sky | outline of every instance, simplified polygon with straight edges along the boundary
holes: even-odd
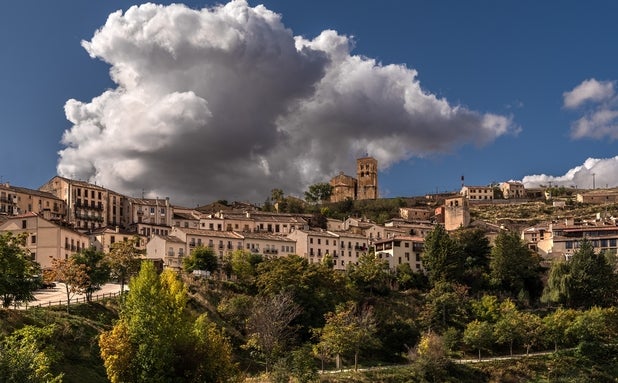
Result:
[[[471,187],[516,179],[529,187],[544,185],[583,188],[618,187],[618,52],[616,48],[618,1],[492,1],[488,0],[292,1],[288,0],[212,2],[202,1],[147,3],[114,0],[98,1],[59,0],[8,2],[0,13],[0,181],[36,189],[56,175],[92,182],[130,196],[170,197],[174,203],[193,207],[222,199],[262,203],[274,187],[300,197],[310,184],[327,181],[341,171],[355,176],[355,159],[369,154],[379,160],[379,192],[382,197],[416,196],[461,189],[462,182]]]

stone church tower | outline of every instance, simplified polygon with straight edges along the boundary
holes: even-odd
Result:
[[[357,159],[357,191],[356,200],[378,199],[378,173],[377,160],[372,157],[365,157]]]

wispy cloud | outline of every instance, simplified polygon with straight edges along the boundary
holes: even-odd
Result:
[[[204,203],[218,198],[263,200],[272,188],[278,187],[291,194],[301,194],[308,184],[326,180],[340,170],[352,170],[355,157],[368,153],[377,158],[383,168],[410,158],[450,152],[465,144],[486,145],[500,136],[519,130],[508,116],[481,113],[450,103],[422,88],[415,70],[402,65],[383,65],[370,58],[352,54],[353,40],[330,29],[311,39],[297,36],[282,23],[281,16],[261,6],[251,7],[243,0],[237,0],[224,5],[198,11],[181,5],[162,6],[146,4],[113,13],[91,39],[82,43],[91,57],[101,59],[110,65],[110,75],[117,85],[89,102],[70,100],[65,105],[66,117],[74,125],[64,133],[58,166],[59,174],[89,180],[128,194],[137,194],[143,189],[153,195],[174,197],[175,201],[187,204]]]

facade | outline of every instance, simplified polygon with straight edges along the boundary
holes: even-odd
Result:
[[[26,188],[12,186],[8,183],[0,184],[0,214],[5,215],[18,215],[30,212],[40,214],[49,220],[56,221],[62,220],[66,213],[66,206],[63,200],[50,193]]]
[[[28,233],[26,244],[26,248],[30,254],[33,260],[39,263],[43,269],[49,269],[52,265],[52,259],[66,259],[71,255],[76,253],[90,246],[89,238],[85,235],[69,228],[50,221],[35,213],[30,212],[22,215],[12,216],[0,226],[0,232],[10,232],[15,235],[24,233]]]
[[[130,232],[117,226],[115,227],[108,227],[96,229],[89,233],[90,243],[96,250],[101,251],[107,254],[110,251],[111,247],[114,243],[129,240],[136,236],[135,232]],[[136,246],[137,249],[144,249],[147,239],[140,236]]]
[[[448,231],[456,230],[462,227],[466,227],[470,225],[470,214],[468,202],[468,199],[463,197],[445,198],[443,217],[445,229]]]
[[[331,179],[329,183],[332,187],[331,202],[339,202],[344,201],[348,199],[355,200],[356,198],[357,181],[354,177],[346,175],[341,171],[340,174]]]
[[[310,263],[316,263],[323,262],[328,255],[333,262],[334,268],[340,270],[345,270],[348,264],[352,263],[356,264],[360,256],[364,252],[368,251],[368,239],[363,235],[346,232],[335,232],[320,230],[306,229],[308,230],[296,230],[287,237],[296,242],[297,251],[296,254],[300,256],[308,259]]]
[[[65,202],[66,206],[66,212],[65,221],[76,230],[84,232],[107,226],[108,224],[108,207],[110,191],[102,187],[81,181],[72,180],[67,178],[56,176],[39,188],[39,190],[50,193]]]
[[[377,160],[372,157],[364,157],[357,159],[357,171],[356,178],[346,175],[342,172],[338,175],[332,178],[328,183],[334,188],[329,202],[341,202],[349,199],[354,200],[378,199],[378,169]]]
[[[433,211],[423,208],[399,208],[399,214],[402,219],[410,221],[428,221],[434,215]]]
[[[261,232],[249,232],[247,233],[242,233],[244,245],[244,249],[253,253],[260,254],[269,257],[276,257],[287,256],[291,254],[296,254],[296,242],[293,240],[284,236]]]
[[[494,194],[493,187],[489,186],[463,186],[460,192],[462,196],[472,202],[479,201],[488,201],[493,200]]]
[[[177,237],[162,235],[153,235],[146,245],[146,259],[157,261],[162,261],[165,267],[176,270],[181,270],[183,266],[183,260],[186,253],[186,243]]]
[[[422,259],[424,243],[424,239],[420,237],[410,236],[397,236],[390,238],[381,240],[374,243],[375,255],[380,258],[388,260],[390,270],[391,269],[395,269],[400,265],[405,263],[409,264],[412,270],[419,272],[423,271]]]
[[[610,203],[614,203],[618,202],[618,191],[614,190],[595,190],[585,193],[578,193],[576,197],[577,202],[581,203],[600,204]]]
[[[503,195],[503,198],[508,199],[517,199],[526,198],[526,191],[524,186],[521,182],[509,181],[507,182],[502,182],[499,187]]]

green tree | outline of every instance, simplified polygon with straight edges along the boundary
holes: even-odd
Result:
[[[559,345],[569,344],[568,330],[571,325],[577,316],[577,312],[572,309],[559,308],[543,318],[543,323],[544,335],[546,339],[554,344],[555,351],[558,351]]]
[[[359,257],[357,265],[349,262],[347,272],[350,279],[359,290],[371,294],[375,293],[382,294],[386,294],[390,289],[390,280],[391,278],[388,261],[377,257],[372,251],[368,253],[364,253]]]
[[[55,333],[55,329],[54,325],[50,325],[43,327],[25,326],[0,341],[0,381],[10,383],[21,383],[25,382],[36,383],[57,383],[62,382],[63,374],[55,375],[52,371],[53,364],[58,359],[58,355],[54,350],[52,341]]]
[[[183,267],[186,272],[191,273],[196,270],[200,270],[210,272],[208,273],[213,273],[217,271],[219,267],[218,257],[210,247],[201,246],[197,246],[191,251],[189,256],[183,259]]]
[[[34,299],[32,292],[38,288],[39,281],[37,276],[40,276],[41,271],[38,263],[32,261],[26,249],[23,247],[28,236],[26,233],[16,236],[9,232],[0,234],[0,292],[3,307],[8,307],[12,304],[29,301]]]
[[[71,257],[74,258],[76,264],[85,266],[85,270],[87,277],[86,285],[84,291],[86,295],[86,299],[91,302],[93,293],[100,290],[103,284],[104,284],[109,280],[111,271],[109,265],[106,261],[104,253],[95,249],[94,247],[89,247],[91,248],[84,249]]]
[[[337,306],[336,311],[326,314],[326,322],[321,332],[320,343],[323,343],[323,348],[330,350],[335,354],[337,363],[337,369],[341,368],[340,356],[347,353],[353,353],[354,357],[354,367],[356,371],[358,367],[358,357],[361,350],[367,348],[375,347],[379,344],[379,340],[374,336],[377,330],[377,326],[373,314],[373,309],[369,306],[360,306],[352,302],[346,304]]]
[[[595,306],[585,311],[579,312],[576,317],[567,330],[567,334],[571,337],[580,342],[603,343],[613,342],[617,336],[618,322],[618,311],[615,307],[603,308]]]
[[[604,254],[595,253],[591,242],[584,238],[580,243],[579,249],[572,255],[568,261],[554,264],[550,270],[548,281],[543,297],[545,301],[559,303],[574,308],[589,308],[595,305],[606,307],[616,304],[618,281],[612,265]]]
[[[463,334],[463,342],[467,345],[477,350],[478,350],[478,359],[481,360],[481,354],[482,350],[490,350],[494,340],[492,324],[484,321],[475,320],[467,324]]]
[[[542,320],[539,316],[532,313],[522,312],[520,314],[522,327],[522,333],[521,340],[523,345],[526,349],[526,354],[528,355],[532,347],[540,343],[543,339],[543,324]]]
[[[489,276],[489,263],[491,248],[489,241],[484,230],[478,228],[470,229],[457,229],[453,234],[453,238],[460,248],[463,264],[463,269],[462,278],[460,282],[470,287],[472,296],[486,287]]]
[[[333,188],[329,183],[315,183],[317,184],[310,185],[308,189],[305,193],[305,198],[308,202],[321,204],[321,203],[329,200],[332,194]]]
[[[250,291],[253,291],[255,287],[255,283],[258,273],[257,271],[258,265],[264,261],[264,257],[262,255],[243,250],[236,250],[227,257],[227,264],[232,275],[234,275],[240,284]]]
[[[462,250],[456,241],[452,239],[442,225],[436,225],[432,231],[425,236],[424,245],[423,265],[426,270],[430,283],[432,286],[440,282],[455,282],[460,281],[463,274],[464,266],[464,260]]]
[[[161,382],[180,381],[199,382],[203,381],[220,382],[228,381],[229,377],[234,374],[234,367],[231,361],[231,350],[227,340],[203,315],[194,322],[186,308],[188,298],[186,286],[179,280],[174,272],[166,270],[159,276],[151,262],[143,262],[139,274],[130,281],[129,290],[122,308],[119,319],[111,330],[100,334],[99,345],[108,377],[112,383],[121,382]]]
[[[467,292],[467,286],[454,283],[444,282],[438,282],[425,297],[425,303],[419,316],[421,323],[428,329],[440,332],[445,330],[450,327],[454,327],[458,329],[463,329],[468,319],[469,298]]]
[[[522,339],[525,330],[523,321],[524,319],[511,300],[507,299],[500,304],[500,317],[494,326],[494,335],[497,343],[508,344],[509,346],[510,355],[513,355],[513,346],[515,342]]]
[[[540,278],[540,257],[529,249],[523,242],[515,232],[501,231],[496,238],[491,252],[490,271],[491,282],[493,286],[500,290],[511,294],[512,297],[516,297],[521,296],[521,293],[533,299],[539,295],[541,283]]]
[[[324,323],[324,314],[335,309],[336,305],[346,300],[349,296],[344,275],[321,263],[309,263],[307,259],[296,255],[292,255],[285,257],[280,257],[268,260],[259,265],[256,283],[259,294],[272,296],[285,292],[290,292],[295,303],[302,307],[303,311],[295,322],[300,325],[304,326],[306,333],[301,333],[301,338],[307,336],[310,328],[322,327]]]
[[[115,243],[111,246],[109,254],[107,256],[107,261],[111,270],[112,275],[121,283],[121,295],[124,294],[124,287],[128,279],[139,271],[141,262],[140,258],[143,252],[136,247],[139,242],[138,236]]]

